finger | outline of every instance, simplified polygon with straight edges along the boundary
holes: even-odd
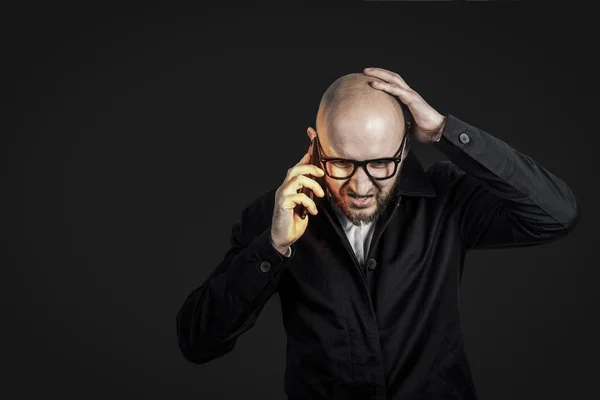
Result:
[[[298,165],[308,164],[310,161],[310,152],[307,152],[300,160],[296,165],[295,163],[296,167]]]
[[[362,72],[366,75],[377,77],[387,82],[394,83],[406,89],[410,88],[409,86],[400,75],[394,72],[385,69],[379,68],[365,68]]]
[[[309,198],[309,197],[302,193],[292,194],[293,195],[286,196],[281,206],[282,209],[287,210],[293,210],[297,204],[301,204],[308,209],[311,214],[316,215],[318,212],[315,202]]]
[[[386,92],[399,97],[402,102],[407,105],[413,104],[417,97],[415,93],[412,89],[405,89],[398,86],[394,84],[376,81],[370,82],[371,86],[375,88]]]
[[[320,197],[324,197],[325,193],[322,187],[313,179],[304,175],[300,175],[289,181],[284,190],[284,194],[291,195],[299,192],[303,188],[308,188]]]
[[[317,177],[321,177],[326,173],[322,169],[312,164],[297,164],[297,165],[289,169],[287,175],[286,179],[289,181],[295,177],[301,175],[312,175]]]
[[[402,88],[406,89],[410,89],[409,85],[408,85],[400,75],[391,71],[379,68],[365,68],[363,72],[366,75],[377,77],[389,83],[395,84]]]

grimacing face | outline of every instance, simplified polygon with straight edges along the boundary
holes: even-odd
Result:
[[[385,157],[400,157],[399,150],[405,132],[403,116],[398,114],[398,107],[391,106],[388,100],[378,96],[372,96],[366,102],[356,101],[338,107],[326,117],[327,122],[318,127],[318,133],[309,128],[309,134],[311,138],[318,134],[322,157],[343,158],[359,161]],[[322,178],[327,188],[323,188],[337,206],[354,225],[359,225],[373,221],[385,211],[397,183],[402,164],[401,163],[392,178],[384,180],[372,180],[362,167],[357,168],[352,177],[344,180],[334,179],[326,175]],[[402,155],[402,160],[407,155],[405,150]]]

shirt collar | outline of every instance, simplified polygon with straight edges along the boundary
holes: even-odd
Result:
[[[409,151],[405,159],[400,166],[401,167],[399,181],[396,187],[396,195],[412,196],[435,197],[436,193],[434,188],[429,180],[427,175],[420,162],[413,152]]]

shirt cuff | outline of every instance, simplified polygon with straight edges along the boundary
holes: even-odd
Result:
[[[287,258],[291,257],[292,251],[291,246],[289,246],[285,254],[282,255]]]
[[[288,248],[284,254],[281,254],[279,251],[275,249],[275,246],[273,246],[273,242],[270,233],[270,229],[269,227],[269,232],[268,234],[269,240],[273,248],[279,254],[283,257],[288,258],[290,258],[292,254],[292,246],[288,246]]]

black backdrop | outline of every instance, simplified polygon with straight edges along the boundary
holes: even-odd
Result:
[[[6,183],[20,186],[5,193],[17,201],[5,209],[6,215],[22,209],[18,235],[10,230],[4,237],[19,258],[3,265],[4,326],[2,330],[5,389],[16,397],[99,399],[126,393],[132,398],[159,399],[284,398],[285,339],[277,295],[266,306],[255,327],[242,336],[232,353],[200,367],[183,360],[176,343],[175,316],[186,295],[202,283],[227,250],[230,230],[243,208],[260,193],[281,183],[288,168],[300,159],[309,143],[305,128],[313,126],[320,95],[335,78],[371,65],[393,70],[440,112],[453,115],[495,135],[541,163],[569,184],[579,200],[581,219],[574,234],[558,242],[532,248],[474,252],[469,256],[460,298],[467,353],[481,399],[553,399],[584,398],[594,389],[598,371],[597,282],[599,276],[595,250],[597,159],[593,153],[597,124],[593,79],[593,14],[568,8],[535,9],[520,3],[364,2],[355,8],[322,8],[287,2],[288,10],[263,7],[184,9],[135,8],[127,9],[48,7],[5,10],[4,56],[8,119],[15,117],[15,127],[4,131]],[[425,166],[443,157],[434,149],[418,144],[413,149]]]

